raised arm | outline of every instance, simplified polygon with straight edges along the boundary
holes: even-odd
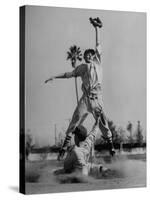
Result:
[[[98,29],[99,28],[95,27],[96,39],[96,45],[95,49],[96,55],[99,61],[101,62],[101,60],[102,48],[99,41],[99,34]]]
[[[99,40],[98,33],[98,29],[99,28],[95,27],[96,37],[96,48],[99,44]]]
[[[101,26],[103,26],[101,21],[98,17],[96,18],[90,18],[90,21],[93,26],[95,30],[95,37],[96,41],[95,39],[96,42],[95,47],[96,55],[100,61],[101,58],[100,58],[102,51],[99,39],[99,29],[103,27]]]

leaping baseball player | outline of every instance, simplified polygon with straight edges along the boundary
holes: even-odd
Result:
[[[72,138],[72,133],[75,131],[76,127],[80,126],[86,118],[90,112],[97,121],[97,116],[101,117],[100,118],[99,123],[99,127],[103,136],[107,141],[109,145],[109,151],[112,156],[116,153],[115,152],[113,145],[112,138],[112,134],[108,126],[108,122],[105,114],[103,106],[102,91],[102,77],[103,73],[102,70],[101,59],[102,49],[100,44],[99,43],[98,32],[102,27],[102,23],[100,19],[98,18],[93,18],[95,19],[89,18],[90,21],[95,30],[96,38],[96,45],[95,49],[89,49],[85,50],[84,54],[84,58],[85,62],[77,66],[73,71],[64,73],[59,75],[50,77],[49,79],[44,82],[46,83],[55,79],[62,78],[64,78],[81,77],[82,83],[82,88],[83,94],[76,108],[72,117],[72,119],[66,132],[66,137],[59,153],[58,160],[62,159],[67,149],[70,144],[71,136]]]

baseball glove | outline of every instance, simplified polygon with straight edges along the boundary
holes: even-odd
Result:
[[[95,18],[91,18],[91,16],[89,19],[91,24],[95,27],[103,28],[102,27],[103,25],[100,19],[98,18],[100,17]]]

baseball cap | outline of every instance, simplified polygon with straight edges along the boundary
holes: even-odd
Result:
[[[77,136],[79,140],[80,141],[84,141],[86,139],[87,135],[87,130],[84,126],[80,125],[81,126],[76,127],[74,131],[72,133],[76,135],[74,136]]]

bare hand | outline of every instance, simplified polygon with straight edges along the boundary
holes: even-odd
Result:
[[[54,77],[53,77],[49,78],[49,79],[45,81],[45,84],[49,82],[49,81],[53,81],[54,79]]]

